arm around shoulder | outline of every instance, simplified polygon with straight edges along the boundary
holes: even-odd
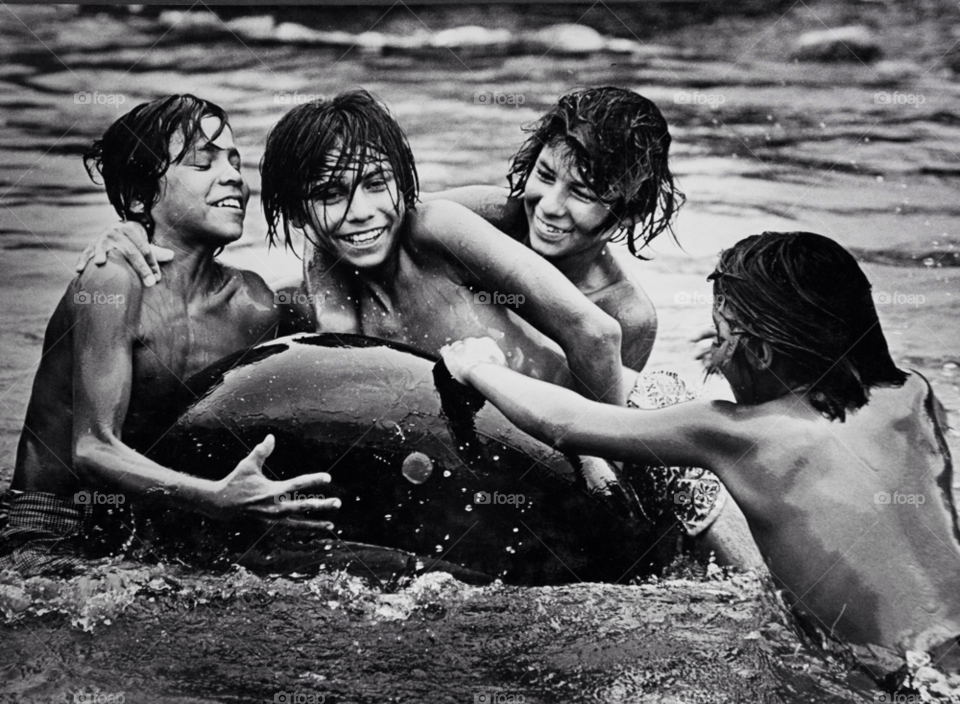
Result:
[[[562,273],[533,251],[506,236],[466,209],[454,203],[436,201],[419,208],[412,219],[411,238],[416,245],[432,249],[460,271],[467,283],[487,286],[519,295],[523,303],[517,307],[517,314],[559,344],[565,353],[570,370],[583,391],[593,397],[611,403],[622,403],[620,353],[621,331],[617,321],[587,299]],[[478,272],[483,272],[484,280],[480,281]]]

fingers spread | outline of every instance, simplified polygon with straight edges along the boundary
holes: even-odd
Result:
[[[287,528],[314,532],[321,531],[333,531],[334,527],[333,523],[326,521],[313,520],[301,518],[285,518],[276,522],[277,525]]]
[[[331,481],[331,476],[327,473],[314,473],[293,478],[287,481],[285,489],[289,493],[309,493],[311,489],[316,489],[328,485]]]
[[[263,462],[270,456],[275,446],[274,436],[270,434],[260,443],[255,447],[251,453],[251,457],[258,463],[258,466],[262,466]]]

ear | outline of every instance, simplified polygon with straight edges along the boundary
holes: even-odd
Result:
[[[745,351],[745,358],[752,367],[759,370],[766,370],[770,369],[773,363],[774,351],[768,342],[751,336],[745,336],[741,338]]]
[[[632,216],[626,217],[615,221],[614,227],[616,231],[625,230],[629,231],[634,229],[640,221],[640,217],[636,215]]]

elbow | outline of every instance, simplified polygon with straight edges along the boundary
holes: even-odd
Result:
[[[603,353],[608,353],[619,363],[622,338],[622,331],[618,322],[612,317],[598,310],[599,315],[590,316],[589,320],[585,320],[581,326],[581,341],[586,343],[594,359],[602,358]]]
[[[92,434],[84,434],[75,439],[73,449],[73,468],[81,482],[86,485],[98,483],[100,475],[99,469],[103,463],[103,454],[108,443]]]

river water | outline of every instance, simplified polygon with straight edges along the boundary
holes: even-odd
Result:
[[[191,92],[227,107],[254,196],[243,239],[222,255],[227,262],[257,270],[270,282],[299,272],[296,257],[264,246],[265,223],[259,210],[257,169],[267,131],[294,102],[361,85],[384,99],[409,135],[425,191],[475,183],[503,184],[508,159],[523,138],[520,126],[533,120],[563,92],[576,86],[614,84],[633,88],[658,103],[672,128],[672,168],[688,198],[677,225],[678,246],[665,236],[654,245],[654,260],[636,264],[660,315],[660,332],[650,367],[670,367],[694,378],[700,375],[689,338],[710,324],[708,275],[718,251],[747,235],[767,230],[809,230],[830,236],[856,251],[874,285],[880,314],[895,360],[928,376],[955,426],[960,418],[960,226],[956,194],[960,176],[960,86],[950,68],[960,10],[948,3],[811,6],[801,3],[786,13],[671,23],[662,11],[647,27],[637,8],[583,6],[584,22],[636,43],[632,52],[578,55],[552,50],[493,52],[430,49],[380,52],[353,47],[255,40],[256,32],[272,33],[267,20],[253,19],[228,31],[206,12],[186,17],[82,14],[72,7],[4,5],[0,12],[0,386],[0,468],[11,466],[47,320],[72,275],[77,254],[114,216],[100,187],[90,183],[78,155],[113,119],[140,102],[174,92]],[[798,32],[856,20],[870,25],[884,54],[878,63],[803,64],[789,59],[789,48]],[[323,29],[364,30],[360,17],[388,36],[429,35],[457,24],[450,13],[398,7],[343,16],[339,27],[325,14]],[[530,16],[472,9],[471,21],[523,34]],[[550,696],[544,683],[542,701],[573,701],[594,696],[568,689]],[[662,693],[670,689],[660,682],[628,691]],[[604,591],[604,598],[622,606],[631,598]],[[565,8],[564,19],[578,19],[575,11]],[[517,599],[540,598],[532,589]]]

